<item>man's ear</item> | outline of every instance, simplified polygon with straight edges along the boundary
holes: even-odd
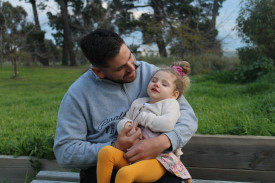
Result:
[[[98,67],[92,67],[92,71],[100,78],[103,79],[104,78],[104,74],[103,73]]]

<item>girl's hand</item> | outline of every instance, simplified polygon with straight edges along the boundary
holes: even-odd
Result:
[[[128,149],[138,142],[139,142],[140,138],[142,135],[141,129],[137,127],[133,126],[135,125],[129,126],[131,125],[125,125],[124,127],[118,135],[118,137],[115,143],[115,147],[118,149],[123,150],[121,151],[127,152],[127,148]],[[133,128],[135,131],[134,133],[130,135],[130,132]]]
[[[132,122],[129,121],[125,123],[124,128],[127,129],[131,129],[127,134],[127,136],[131,136],[132,135],[136,132],[136,128],[134,126]]]
[[[127,122],[124,127],[126,129],[132,128],[131,129],[128,133],[127,136],[131,136],[136,133],[138,129],[141,129],[135,125],[132,124],[132,122]],[[140,140],[144,139],[143,134],[139,137]]]

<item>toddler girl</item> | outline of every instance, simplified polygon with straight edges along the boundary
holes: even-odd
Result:
[[[190,72],[190,66],[188,62],[184,61],[179,61],[181,62],[174,63],[171,68],[167,68],[159,69],[152,77],[148,85],[147,92],[149,97],[136,99],[131,106],[125,117],[118,123],[117,129],[119,133],[124,128],[132,128],[129,135],[135,132],[135,126],[142,128],[142,138],[148,138],[157,136],[162,132],[167,132],[172,130],[180,116],[179,104],[177,100],[185,89],[189,87],[190,83],[189,77],[187,76]],[[98,183],[109,183],[111,178],[113,167],[119,169],[116,175],[115,182],[118,183],[146,182],[154,182],[161,178],[165,174],[166,170],[185,180],[185,182],[191,182],[191,177],[187,170],[180,160],[179,157],[183,152],[179,149],[173,152],[160,154],[156,159],[142,160],[131,164],[123,157],[124,152],[112,146],[105,146],[99,151],[97,166],[97,179]]]

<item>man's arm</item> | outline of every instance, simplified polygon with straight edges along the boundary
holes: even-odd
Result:
[[[181,114],[179,119],[175,126],[174,130],[163,134],[167,135],[171,142],[171,147],[173,151],[186,145],[186,144],[196,132],[198,127],[198,120],[192,108],[184,96],[181,96],[178,100],[178,101],[180,105],[180,112]]]
[[[81,105],[76,99],[67,93],[64,97],[61,103],[58,114],[57,125],[54,144],[54,152],[57,160],[60,165],[65,168],[87,168],[96,165],[98,152],[103,146],[110,145],[112,141],[103,143],[92,143],[87,140],[87,123],[82,111],[80,107],[87,107]]]

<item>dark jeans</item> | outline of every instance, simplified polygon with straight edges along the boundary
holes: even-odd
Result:
[[[80,175],[80,183],[97,183],[96,168],[97,167],[92,167],[85,170],[81,170]],[[182,179],[168,172],[167,172],[162,176],[163,177],[156,182],[157,183],[182,183]],[[114,168],[111,180],[111,183],[114,183],[115,177],[115,175],[117,172]]]

